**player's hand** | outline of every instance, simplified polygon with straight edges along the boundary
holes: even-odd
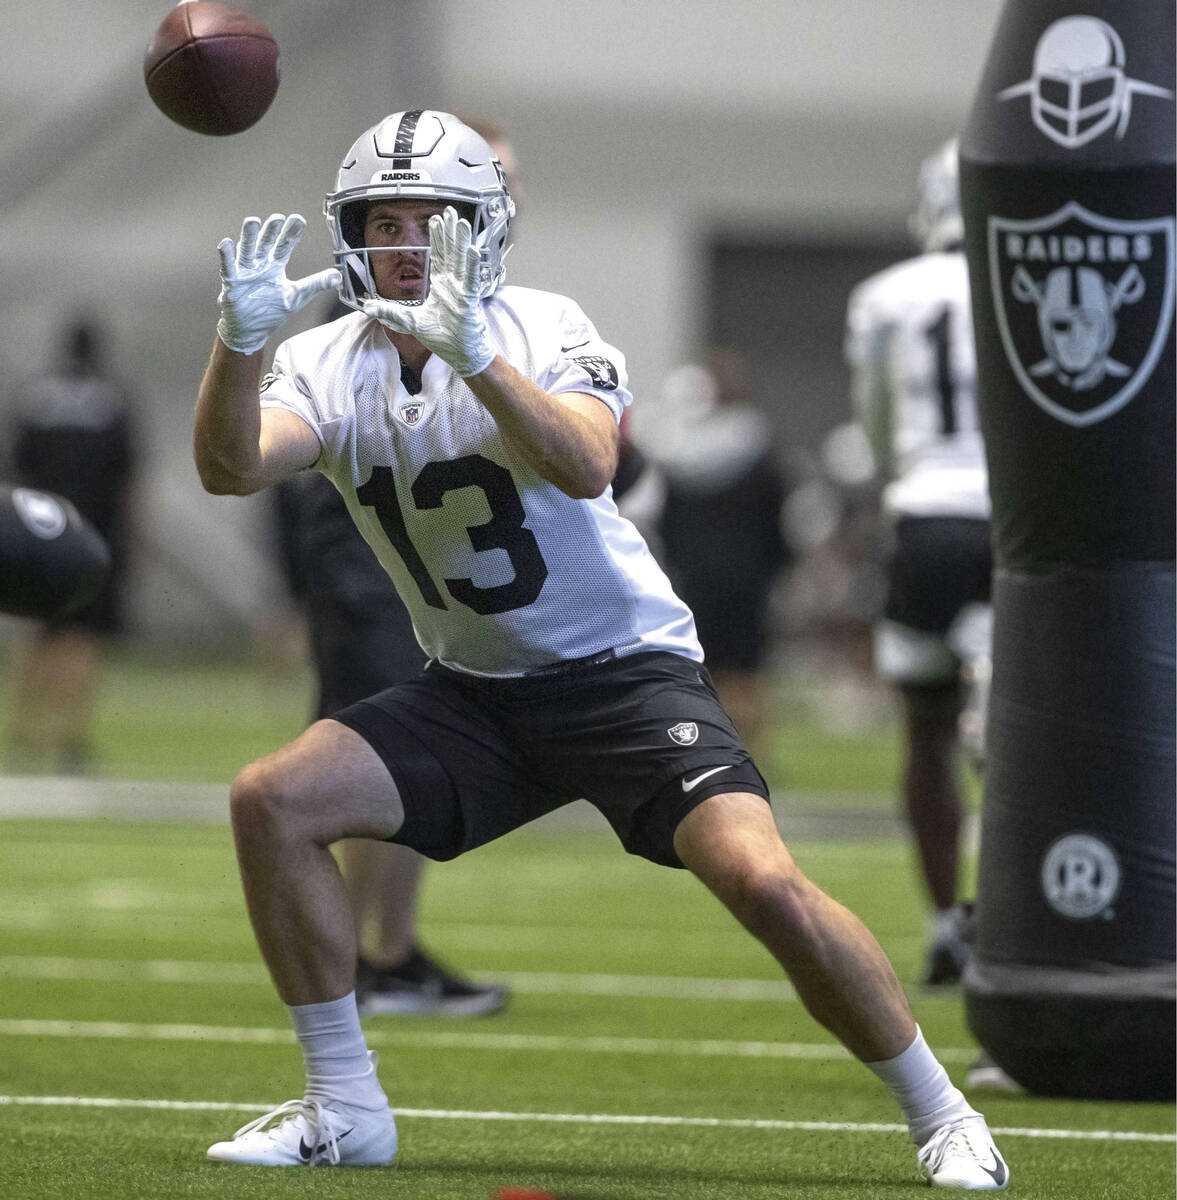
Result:
[[[248,355],[260,350],[277,327],[326,289],[340,286],[340,271],[332,268],[293,282],[286,277],[287,264],[306,227],[306,220],[300,215],[272,214],[264,224],[256,217],[245,217],[237,246],[227,237],[219,243],[221,289],[218,299],[220,314],[217,329],[218,336],[228,348]]]
[[[420,305],[408,305],[394,301],[370,299],[363,302],[363,310],[395,331],[411,335],[465,378],[483,371],[495,357],[495,351],[490,347],[480,294],[480,255],[473,243],[472,226],[448,205],[443,214],[431,216],[429,223],[430,259],[428,296]]]

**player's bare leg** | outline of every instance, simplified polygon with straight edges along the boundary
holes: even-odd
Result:
[[[98,638],[82,629],[66,629],[38,635],[27,645],[12,706],[13,715],[10,734],[14,763],[18,766],[48,767],[68,772],[84,768],[96,691],[101,668],[101,649]]]
[[[231,791],[232,822],[247,905],[258,943],[279,994],[288,1005],[314,1004],[343,996],[353,988],[356,954],[354,918],[347,887],[329,845],[345,837],[387,838],[394,835],[403,821],[403,806],[384,763],[363,738],[335,721],[317,722],[291,744],[242,770]]]
[[[686,866],[728,907],[745,928],[760,940],[783,967],[808,1011],[862,1061],[888,1060],[911,1045],[917,1030],[903,989],[877,941],[855,915],[821,891],[799,871],[778,833],[769,806],[759,796],[737,793],[710,797],[686,816],[675,834],[675,849]]]
[[[930,1051],[912,1017],[907,1000],[884,952],[860,920],[805,878],[780,839],[768,805],[759,797],[741,792],[709,797],[682,820],[675,834],[675,849],[682,861],[771,952],[784,969],[809,1012],[882,1080],[904,1113],[912,1140],[918,1145],[921,1172],[937,1186],[992,1190],[1005,1188],[1010,1176],[981,1116],[970,1107]]]
[[[906,816],[916,845],[921,871],[934,910],[923,982],[933,985],[957,982],[970,953],[964,910],[957,905],[960,845],[963,813],[959,776],[958,722],[961,696],[954,686],[906,688],[902,691],[906,748],[903,793]]]
[[[349,839],[339,845],[339,855],[352,900],[360,953],[374,963],[390,964],[399,962],[409,955],[415,944],[417,923],[417,900],[424,867],[424,858],[412,849],[400,845],[363,839]]]
[[[481,1016],[504,1008],[511,994],[505,986],[474,981],[444,966],[421,946],[418,935],[417,907],[425,860],[419,853],[403,845],[366,839],[347,839],[336,848],[351,895],[358,946],[356,986],[357,1001],[361,1015]]]
[[[957,774],[957,728],[959,702],[955,688],[938,689],[923,694],[904,693],[904,712],[907,758],[903,786],[906,814],[915,838],[923,874],[931,900],[937,909],[948,909],[956,902],[962,805]]]
[[[390,837],[403,821],[403,805],[383,762],[361,737],[334,721],[320,721],[285,748],[244,769],[230,791],[232,823],[247,905],[258,943],[279,994],[287,1004],[304,1056],[307,1080],[305,1095],[240,1128],[231,1139],[210,1146],[207,1156],[215,1161],[254,1165],[387,1165],[397,1153],[397,1128],[360,1027],[354,992],[356,945],[351,900],[329,845],[347,836]]]

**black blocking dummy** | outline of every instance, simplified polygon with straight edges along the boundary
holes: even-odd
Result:
[[[0,485],[0,613],[49,620],[63,616],[91,600],[109,574],[111,559],[106,542],[89,521],[82,517],[68,500],[49,492]]]
[[[1034,1093],[1074,1097],[1161,1099],[1174,1095],[1174,513],[1174,6],[1171,0],[1007,0],[961,143],[962,191],[977,343],[979,400],[993,505],[995,631],[979,875],[977,953],[963,981],[969,1029],[1000,1067]]]

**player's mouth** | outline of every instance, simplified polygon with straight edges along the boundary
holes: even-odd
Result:
[[[406,267],[394,273],[389,281],[390,298],[404,300],[422,300],[425,284],[425,277],[424,272],[416,268]]]

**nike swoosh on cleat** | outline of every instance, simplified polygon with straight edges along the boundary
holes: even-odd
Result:
[[[724,770],[731,769],[731,764],[710,769],[700,774],[693,779],[682,778],[682,790],[687,793],[709,777]]]
[[[313,1150],[306,1142],[304,1138],[300,1137],[299,1152],[301,1158],[305,1161],[309,1161],[313,1154],[318,1154],[325,1153],[327,1149],[327,1143],[322,1144]],[[337,1144],[341,1141],[353,1131],[354,1126],[345,1132],[337,1136],[335,1140]]]
[[[561,346],[561,353],[566,353],[573,349],[579,348],[588,345],[588,338],[584,341],[570,346]]]
[[[1008,1170],[1003,1162],[997,1160],[995,1156],[991,1156],[993,1165],[990,1166],[978,1160],[978,1164],[994,1181],[999,1187],[1003,1187],[1008,1179]]]

